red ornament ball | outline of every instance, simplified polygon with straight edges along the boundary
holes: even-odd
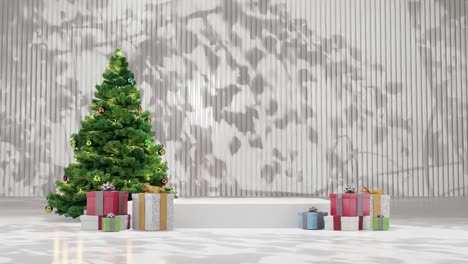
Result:
[[[63,181],[68,181],[68,178],[65,174],[63,177]]]

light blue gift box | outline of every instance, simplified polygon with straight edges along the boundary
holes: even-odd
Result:
[[[327,216],[328,214],[327,212],[323,212],[317,211],[318,212],[313,212],[307,211],[309,212],[301,212],[297,213],[298,225],[298,227],[304,229],[313,230],[324,229],[324,216]]]

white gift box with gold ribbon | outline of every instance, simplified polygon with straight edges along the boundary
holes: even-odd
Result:
[[[146,193],[141,193],[137,194],[132,194],[132,198],[133,202],[132,207],[132,219],[133,217],[132,228],[136,230],[157,231],[170,230],[174,229],[174,195],[164,193],[160,194]]]
[[[390,195],[384,195],[372,194],[370,200],[370,215],[374,217],[376,217],[380,214],[386,215],[384,216],[386,217],[390,217]]]

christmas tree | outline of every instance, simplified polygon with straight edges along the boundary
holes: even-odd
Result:
[[[137,88],[133,73],[129,70],[127,61],[120,50],[116,50],[114,56],[111,57],[108,67],[103,74],[103,80],[101,84],[96,86],[95,99],[92,100],[91,109],[92,113],[81,122],[82,127],[79,132],[71,136],[71,146],[74,151],[74,162],[67,167],[62,181],[56,181],[57,193],[50,193],[47,197],[49,204],[48,210],[52,206],[58,214],[74,218],[81,215],[86,206],[86,191],[100,190],[103,184],[109,182],[118,190],[134,193],[142,192],[141,185],[148,184],[155,186],[164,186],[167,182],[167,163],[160,159],[165,152],[162,145],[153,143],[154,134],[151,130],[151,120],[147,111],[142,111],[140,93]],[[171,188],[166,187],[166,192],[173,192]]]

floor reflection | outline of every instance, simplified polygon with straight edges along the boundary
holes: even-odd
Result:
[[[126,263],[129,264],[133,263],[132,260],[132,251],[133,245],[132,240],[127,240],[126,243]]]

